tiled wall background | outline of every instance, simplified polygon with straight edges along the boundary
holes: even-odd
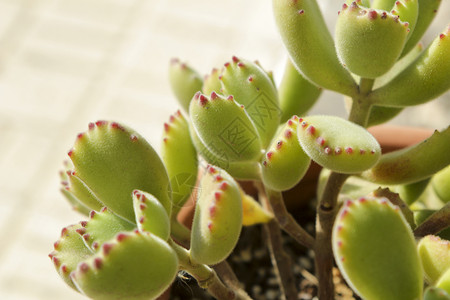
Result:
[[[202,73],[208,73],[212,66],[218,66],[235,55],[258,60],[268,69],[273,69],[278,79],[281,75],[285,52],[277,35],[272,16],[270,1],[252,0],[190,0],[0,0],[0,280],[0,299],[84,299],[60,280],[47,256],[62,227],[80,221],[80,216],[71,211],[59,192],[58,171],[77,133],[86,129],[88,122],[100,119],[117,119],[138,130],[158,149],[163,122],[178,108],[169,88],[167,69],[171,57],[180,57],[194,66]],[[437,102],[406,110],[394,123],[441,128],[448,124],[450,113],[450,98],[448,93]],[[345,114],[341,101],[332,93],[325,93],[320,104],[314,108],[314,112]],[[449,1],[443,1],[443,7],[429,32],[435,35],[442,30],[450,20]],[[323,0],[321,5],[328,10],[327,19],[332,27],[340,1]]]

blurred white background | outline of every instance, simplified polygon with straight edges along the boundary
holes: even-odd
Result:
[[[190,0],[0,0],[0,244],[0,299],[85,299],[65,285],[59,278],[47,256],[62,227],[79,221],[82,217],[72,211],[59,192],[58,172],[77,133],[86,130],[88,122],[100,119],[114,119],[135,128],[158,150],[163,123],[178,107],[168,85],[168,65],[171,57],[178,57],[192,65],[202,74],[206,74],[215,66],[220,66],[234,55],[250,59],[258,59],[266,69],[274,70],[276,79],[281,79],[286,53],[277,34],[271,10],[271,2],[258,0]],[[441,128],[448,125],[450,113],[450,98],[448,93],[439,100],[419,107],[407,109],[392,122],[398,124]],[[341,101],[335,94],[326,92],[313,112],[346,115]],[[450,1],[445,1],[429,31],[428,41],[441,32],[450,21]],[[327,0],[321,2],[331,29],[342,1]]]

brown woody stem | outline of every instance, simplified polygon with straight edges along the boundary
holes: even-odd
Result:
[[[314,249],[315,253],[315,261],[316,275],[319,282],[319,299],[329,300],[334,299],[334,287],[332,275],[333,261],[333,255],[331,243],[331,233],[337,211],[337,200],[339,192],[346,179],[348,178],[348,175],[336,173],[331,173],[322,196],[318,202],[317,210],[316,229],[316,241]]]
[[[314,246],[314,238],[305,230],[301,227],[287,210],[282,196],[281,192],[277,192],[266,188],[266,194],[275,217],[280,227],[300,244],[308,248],[312,249]]]
[[[418,238],[423,237],[430,234],[436,234],[450,226],[450,203],[447,204],[428,218],[420,225],[414,230],[414,235]]]

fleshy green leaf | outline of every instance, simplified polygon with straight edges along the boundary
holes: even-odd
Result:
[[[354,1],[350,6],[344,5],[339,14],[336,26],[336,48],[339,58],[348,69],[359,76],[367,78],[375,78],[384,74],[393,66],[398,59],[405,43],[408,32],[408,24],[402,22],[395,16],[390,13],[383,11],[371,9],[368,10],[360,7]]]
[[[198,92],[191,103],[190,110],[191,120],[195,129],[195,131],[202,143],[207,147],[210,152],[226,161],[242,161],[257,160],[261,155],[261,144],[257,130],[244,108],[234,101],[232,96],[226,98],[215,93],[212,93],[210,98]]]
[[[292,116],[296,115],[300,116],[303,115],[314,105],[321,94],[322,89],[314,85],[300,74],[292,63],[290,59],[288,59],[286,65],[283,78],[279,88],[280,109],[282,113],[281,122],[287,122]]]
[[[440,132],[436,131],[432,136],[421,143],[410,147],[383,155],[374,167],[361,174],[364,178],[376,183],[385,184],[406,184],[419,181],[427,178],[450,164],[450,143],[447,142],[450,140],[450,127]]]
[[[179,110],[175,114],[170,117],[170,121],[164,125],[163,141],[161,151],[161,155],[167,170],[172,189],[172,208],[174,215],[178,212],[191,195],[192,191],[196,184],[198,164],[197,157],[197,152],[190,137],[189,124]]]
[[[185,63],[181,63],[178,59],[172,59],[169,70],[169,80],[172,90],[180,104],[187,113],[189,110],[189,105],[191,100],[196,92],[201,91],[203,83],[201,76],[193,69]]]
[[[319,8],[318,3],[314,0],[273,0],[273,9],[278,29],[293,63],[301,74],[316,85],[328,89],[342,93],[350,96],[356,92],[356,85],[353,79],[347,70],[341,65],[336,54],[333,40],[329,32]]]
[[[239,237],[242,226],[242,222],[243,218],[241,193],[237,184],[232,177],[223,170],[213,166],[209,166],[202,178],[200,184],[199,196],[197,200],[196,208],[192,226],[191,239],[191,247],[190,252],[192,259],[196,262],[211,265],[217,264],[227,258],[235,246]]]
[[[178,270],[178,259],[174,251],[166,242],[156,236],[143,232],[133,232],[131,233],[120,233],[113,239],[103,244],[100,251],[85,261],[78,264],[77,269],[71,273],[71,278],[82,293],[89,297],[102,300],[119,299],[153,299],[160,295],[174,280]]]
[[[99,211],[91,211],[89,220],[85,222],[80,223],[84,226],[77,231],[83,238],[87,246],[89,246],[93,251],[97,251],[102,244],[107,241],[111,239],[118,233],[122,231],[130,231],[136,228],[135,224],[120,217],[119,217],[111,211],[105,207]],[[131,193],[130,198],[131,200]]]
[[[142,189],[156,196],[165,208],[169,215],[171,211],[171,189],[166,170],[160,158],[150,145],[136,132],[124,126],[113,122],[99,121],[89,125],[89,131],[79,135],[69,155],[74,165],[75,176],[85,183],[101,202],[115,213],[131,222],[135,222],[135,218],[132,201],[131,194],[134,189]]]
[[[54,251],[49,254],[50,257],[58,273],[69,286],[78,291],[78,290],[73,283],[70,277],[70,273],[75,270],[78,264],[79,263],[93,255],[93,251],[86,246],[81,236],[77,231],[83,228],[81,224],[77,224],[68,226],[62,229],[60,239],[54,243]]]
[[[435,192],[444,203],[446,203],[450,202],[450,166],[447,166],[447,167],[440,171],[434,175],[431,182]]]
[[[133,193],[133,200],[134,208],[136,216],[136,222],[139,230],[148,232],[154,234],[164,240],[167,241],[170,235],[170,220],[164,208],[158,200],[152,195],[143,191],[135,190]]]
[[[327,169],[342,173],[358,173],[368,169],[373,166],[377,162],[381,155],[381,149],[377,141],[367,130],[360,126],[338,117],[318,115],[316,116],[309,116],[301,119],[298,128],[298,137],[300,144],[305,152],[316,162]]]
[[[431,284],[435,284],[440,277],[444,274],[447,269],[450,269],[450,242],[442,239],[436,236],[430,235],[421,239],[418,245],[418,249],[424,269],[425,274],[427,281]]]
[[[257,64],[247,60],[240,59],[234,56],[231,62],[225,64],[220,77],[223,92],[226,96],[231,95],[234,97],[235,101],[244,106],[247,113],[255,125],[263,148],[269,144],[279,125],[281,112],[279,106],[278,93],[271,79],[263,69]]]
[[[347,282],[361,297],[368,300],[377,299],[391,300],[406,299],[420,299],[422,294],[422,281],[423,273],[413,234],[409,226],[401,213],[399,208],[393,205],[386,199],[370,198],[366,197],[355,201],[348,201],[340,210],[333,228],[333,235],[332,240],[334,256],[337,264]]]
[[[262,175],[262,179],[265,185],[271,189],[277,191],[282,191],[290,189],[296,185],[306,173],[309,167],[311,161],[309,157],[298,143],[297,133],[297,129],[300,125],[298,116],[294,116],[285,124],[268,149],[264,158],[261,163]]]
[[[447,58],[450,57],[450,26],[443,31],[417,59],[387,84],[375,90],[369,95],[369,99],[374,105],[398,107],[403,107],[421,104],[433,99],[445,92],[450,88],[450,60]]]

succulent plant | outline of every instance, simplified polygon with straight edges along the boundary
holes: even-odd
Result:
[[[259,225],[264,227],[281,291],[285,299],[298,299],[292,271],[280,238],[281,229],[298,243],[314,252],[319,300],[335,299],[332,266],[338,267],[350,288],[363,299],[450,299],[450,127],[439,130],[421,143],[389,153],[382,153],[382,147],[366,127],[386,122],[407,107],[428,102],[450,89],[450,54],[449,27],[445,29],[425,48],[419,41],[439,8],[440,0],[370,0],[343,1],[335,29],[335,40],[328,30],[316,0],[273,0],[275,21],[289,56],[282,82],[279,86],[259,62],[233,56],[230,61],[203,77],[192,67],[175,59],[170,64],[170,84],[183,112],[179,110],[163,125],[161,158],[145,139],[129,127],[113,121],[99,121],[89,124],[86,132],[79,134],[61,173],[62,192],[70,204],[87,219],[64,228],[50,255],[57,272],[71,288],[93,299],[154,299],[170,286],[180,271],[190,273],[202,288],[218,299],[251,299],[226,261],[239,240],[242,227]],[[314,233],[306,231],[286,209],[282,192],[290,190],[303,180],[312,161],[322,167],[316,199],[316,229]],[[341,93],[349,107],[348,119],[335,116],[306,115],[325,89]],[[189,198],[195,199],[195,212],[191,229],[178,222],[177,214]],[[241,181],[251,181],[258,191],[258,197],[246,194]]]

